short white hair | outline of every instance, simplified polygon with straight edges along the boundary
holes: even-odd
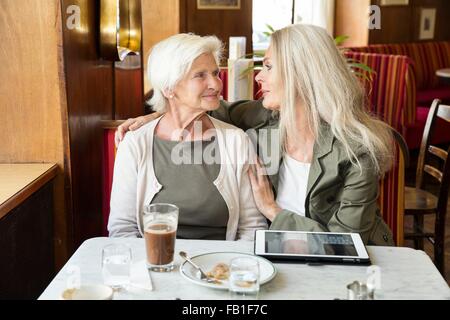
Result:
[[[153,110],[160,112],[165,112],[168,102],[167,98],[163,95],[165,90],[172,90],[176,85],[190,70],[195,59],[201,55],[207,53],[212,54],[219,65],[223,50],[223,44],[216,36],[201,36],[190,33],[182,33],[170,37],[156,44],[153,48],[148,58],[148,64],[147,77],[153,88],[153,95],[148,104],[153,105]]]

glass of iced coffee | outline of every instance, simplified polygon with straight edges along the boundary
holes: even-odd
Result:
[[[174,256],[175,243],[178,220],[179,208],[175,205],[163,203],[156,203],[144,207],[143,218],[144,234],[147,257],[147,265],[150,270],[158,272],[167,272],[173,270],[174,266],[173,262]]]

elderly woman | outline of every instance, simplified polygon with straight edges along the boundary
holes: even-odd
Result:
[[[255,79],[260,83],[263,96],[262,105],[258,102],[239,102],[228,107],[229,121],[244,129],[257,128],[260,153],[264,166],[255,165],[256,176],[249,172],[257,208],[272,222],[271,229],[312,231],[349,232],[359,233],[365,243],[375,245],[393,245],[392,233],[382,218],[377,204],[378,192],[378,180],[390,167],[392,160],[392,139],[389,127],[367,113],[364,89],[348,67],[344,58],[336,47],[332,38],[322,28],[306,25],[292,25],[272,33],[271,43],[263,62],[264,68]],[[118,131],[118,141],[133,121],[129,121]],[[273,153],[273,143],[279,143],[281,153]],[[276,166],[267,179],[265,168]],[[277,134],[275,139],[265,139],[272,136],[273,131]],[[137,119],[146,122],[149,117]]]
[[[248,138],[242,130],[210,117],[206,112],[219,108],[219,99],[222,86],[218,66],[222,45],[216,37],[202,37],[190,34],[178,34],[157,44],[152,51],[148,61],[148,76],[155,92],[150,102],[163,115],[145,125],[141,130],[128,134],[118,148],[114,170],[114,177],[111,196],[111,207],[108,229],[111,237],[138,237],[143,235],[142,218],[143,206],[153,203],[170,203],[179,206],[179,223],[177,233],[178,238],[230,240],[243,239],[252,240],[256,229],[267,228],[266,220],[255,206],[248,175],[249,163],[256,157]]]

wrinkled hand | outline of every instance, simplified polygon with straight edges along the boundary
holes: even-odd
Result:
[[[118,146],[125,136],[127,131],[132,131],[136,130],[145,124],[159,117],[161,115],[157,112],[151,114],[134,118],[130,118],[128,119],[118,127],[115,133],[115,143],[116,147]]]
[[[259,162],[253,165],[252,164],[248,172],[250,181],[252,188],[254,199],[257,207],[259,211],[271,221],[272,221],[281,210],[281,208],[276,204],[274,194],[270,183],[267,177],[265,170]]]

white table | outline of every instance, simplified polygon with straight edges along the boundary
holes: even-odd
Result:
[[[436,71],[436,76],[438,76],[441,80],[442,82],[446,84],[450,84],[450,68],[446,68],[444,69],[440,69]]]
[[[408,248],[396,247],[373,247],[367,247],[372,263],[381,267],[381,279],[382,291],[377,295],[377,299],[450,299],[450,289],[430,259],[424,252]],[[275,300],[320,299],[345,299],[347,295],[346,285],[356,280],[366,281],[366,266],[332,265],[311,266],[306,264],[275,264],[277,271],[276,278],[261,287],[260,299]],[[144,239],[93,238],[84,242],[75,253],[42,294],[39,299],[58,299],[61,292],[65,289],[68,276],[67,270],[69,266],[79,266],[81,270],[81,283],[102,283],[101,272],[101,250],[105,245],[113,243],[124,243],[131,247],[134,261],[139,261],[145,258]],[[172,300],[177,298],[185,300],[201,300],[230,299],[227,291],[211,289],[196,285],[183,278],[177,269],[171,273],[151,273],[154,290],[148,292],[144,295],[133,295],[132,299],[163,299]],[[220,241],[176,240],[176,252],[183,250],[192,255],[217,251],[253,252],[253,242],[237,241]],[[178,266],[182,261],[177,254],[175,261]]]
[[[446,78],[450,78],[450,68],[445,68],[447,69],[440,69],[436,71],[436,75],[439,77]]]

